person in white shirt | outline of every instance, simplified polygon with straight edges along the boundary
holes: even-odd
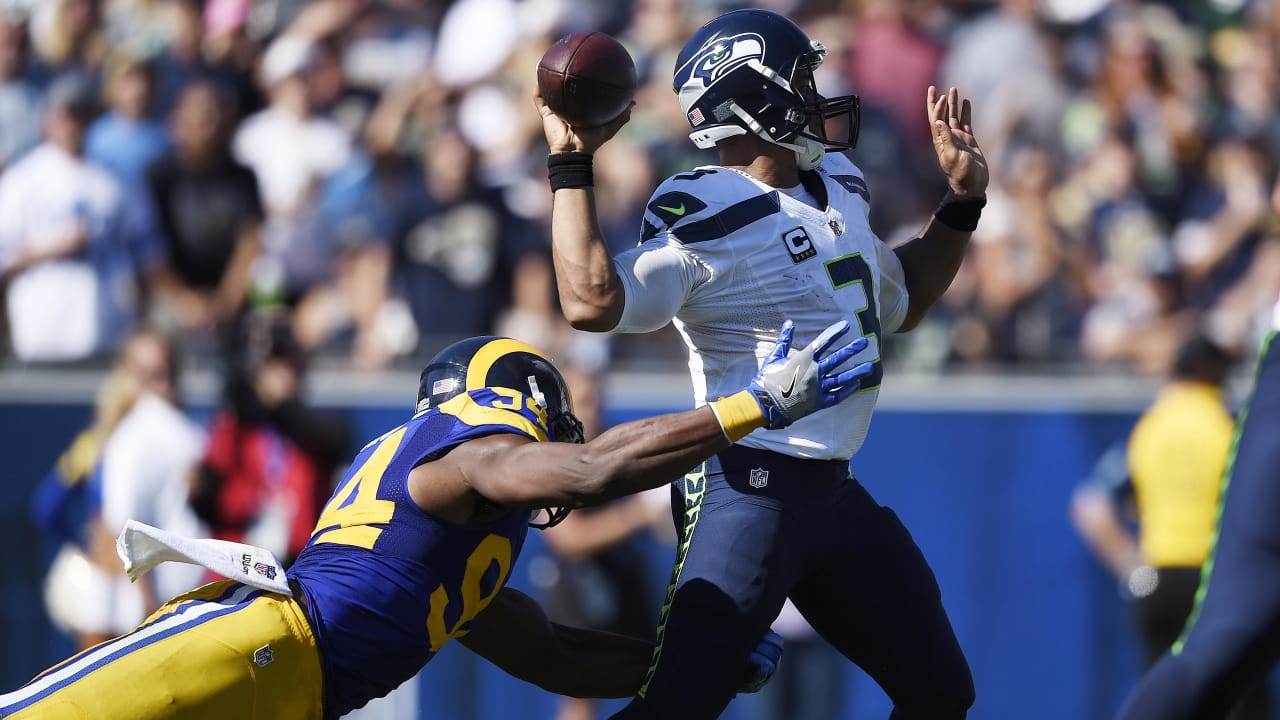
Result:
[[[767,628],[788,598],[824,639],[877,680],[895,705],[894,718],[962,719],[975,698],[971,673],[946,614],[935,577],[914,541],[893,512],[878,505],[849,473],[849,461],[865,439],[880,384],[880,336],[913,329],[952,282],[985,201],[988,166],[972,132],[970,103],[953,88],[943,96],[928,88],[927,109],[935,150],[950,190],[921,236],[891,250],[868,227],[869,191],[860,171],[839,149],[852,149],[858,128],[858,97],[823,98],[812,76],[826,50],[785,17],[765,10],[739,10],[720,16],[701,28],[678,55],[673,85],[697,146],[717,149],[721,162],[672,176],[658,187],[644,214],[639,246],[611,259],[595,217],[590,155],[626,122],[629,112],[601,128],[572,128],[538,100],[550,149],[553,251],[562,309],[575,328],[594,331],[650,332],[673,320],[688,349],[696,406],[714,402],[750,376],[785,317],[794,319],[797,342],[813,338],[834,320],[847,320],[870,344],[853,362],[873,362],[875,369],[850,401],[781,429],[745,436],[675,484],[685,511],[674,575],[658,628],[659,644],[647,679],[617,718],[711,718],[719,715],[734,695],[732,679],[748,661],[752,639]],[[847,132],[842,140],[827,135],[842,122]]]
[[[44,142],[0,175],[0,279],[6,280],[10,342],[15,356],[24,361],[69,361],[112,351],[134,324],[138,311],[138,281],[159,265],[160,253],[142,204],[129,199],[118,182],[107,171],[83,159],[83,142],[87,124],[93,113],[92,89],[76,76],[60,79],[49,92]]]
[[[108,438],[102,452],[98,480],[102,503],[98,519],[103,537],[113,541],[130,518],[189,538],[208,534],[187,502],[190,473],[204,452],[204,432],[178,406],[177,369],[172,345],[158,334],[143,330],[128,339],[128,354],[147,369],[141,394]],[[195,566],[172,563],[164,565],[136,583],[130,584],[120,565],[115,568],[115,592],[99,600],[112,615],[108,633],[117,634],[127,631],[151,613],[166,599],[199,586],[204,570]]]
[[[314,112],[309,98],[308,75],[318,52],[312,39],[287,33],[274,40],[263,57],[261,74],[270,105],[242,121],[231,143],[234,159],[253,170],[258,182],[266,215],[263,237],[264,254],[258,265],[273,264],[284,283],[284,291],[293,297],[332,275],[333,253],[322,245],[315,199],[318,186],[352,158],[352,141],[338,125]]]
[[[204,450],[203,431],[177,407],[177,379],[173,348],[167,338],[145,329],[131,334],[122,344],[117,365],[112,377],[114,402],[123,406],[120,418],[108,430],[89,479],[90,511],[85,530],[86,564],[61,569],[46,589],[51,607],[80,637],[95,644],[132,629],[173,593],[189,590],[199,584],[204,573],[193,566],[167,565],[135,584],[129,581],[116,550],[116,538],[129,518],[176,532],[199,534],[206,532],[187,503],[189,472]]]

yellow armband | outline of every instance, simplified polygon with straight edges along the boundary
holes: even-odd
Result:
[[[758,402],[750,391],[745,389],[730,396],[711,402],[710,406],[718,419],[725,435],[731,443],[736,442],[758,428],[765,427],[767,422]]]

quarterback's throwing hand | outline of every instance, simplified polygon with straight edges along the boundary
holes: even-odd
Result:
[[[971,102],[967,99],[961,100],[957,89],[953,86],[945,95],[939,96],[937,87],[930,85],[927,94],[927,110],[929,114],[934,148],[937,154],[940,167],[947,177],[952,190],[958,195],[977,198],[985,194],[989,178],[987,162],[974,136],[971,121]]]
[[[775,346],[748,387],[761,407],[770,429],[779,429],[818,410],[834,405],[858,389],[862,378],[872,372],[873,366],[868,362],[838,373],[837,368],[867,347],[867,339],[863,336],[827,352],[849,329],[848,321],[840,321],[830,326],[803,350],[789,357],[794,329],[793,321],[787,320],[783,324]]]
[[[587,128],[576,128],[572,126],[548,107],[539,92],[535,92],[534,103],[542,118],[544,132],[551,153],[570,152],[580,152],[593,153],[617,133],[619,129],[629,121],[631,112],[635,105],[634,101],[617,117],[605,125]]]

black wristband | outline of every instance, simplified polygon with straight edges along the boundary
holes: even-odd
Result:
[[[957,231],[970,232],[976,229],[983,207],[987,204],[986,196],[976,197],[961,196],[949,189],[934,213],[934,217],[944,225]]]
[[[592,159],[592,154],[581,152],[550,153],[547,160],[548,174],[551,190],[593,187],[594,181]]]

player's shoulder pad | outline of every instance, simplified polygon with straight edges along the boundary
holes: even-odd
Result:
[[[712,165],[672,176],[659,186],[646,207],[641,232],[642,243],[665,231],[682,244],[700,243],[722,237],[779,210],[777,191],[767,192],[748,179],[732,171]]]
[[[850,193],[860,196],[865,202],[870,203],[870,196],[869,189],[862,172],[844,152],[828,152],[819,168],[819,173],[827,175],[831,179]]]

